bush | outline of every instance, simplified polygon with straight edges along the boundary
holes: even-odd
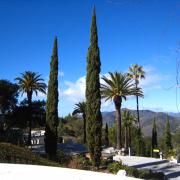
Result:
[[[67,154],[62,151],[57,151],[56,159],[56,163],[57,162],[62,165],[66,165],[72,160],[71,156]]]
[[[122,162],[114,162],[108,165],[108,171],[114,174],[115,174],[121,169],[123,169]]]
[[[139,177],[139,170],[133,167],[123,166],[123,168],[126,172],[128,177],[129,176],[134,177]]]
[[[110,164],[109,164],[108,168],[109,172],[110,172],[114,174],[115,174],[120,170],[125,170],[127,174],[127,176],[129,176],[139,178],[146,179],[157,180],[161,180],[165,179],[165,175],[163,173],[159,172],[152,172],[151,170],[147,169],[137,169],[133,167],[130,167],[122,165],[123,164],[118,162],[114,162]]]
[[[72,158],[72,159],[67,166],[68,168],[81,169],[85,170],[89,170],[92,164],[90,162],[87,158],[81,155],[77,156]]]
[[[50,166],[59,166],[59,164],[53,162],[46,159],[40,157],[34,154],[29,150],[25,148],[24,148],[14,145],[7,143],[0,143],[0,163],[10,163],[27,164],[41,165]]]
[[[16,128],[12,129],[14,128],[10,129],[6,132],[5,136],[6,135],[5,141],[9,143],[11,143],[17,145],[24,145],[23,135],[23,131],[20,129]]]

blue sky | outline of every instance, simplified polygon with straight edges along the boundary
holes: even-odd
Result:
[[[14,78],[26,70],[39,72],[47,82],[48,81],[50,57],[51,55],[54,36],[57,35],[59,46],[59,90],[60,94],[59,101],[59,113],[62,117],[72,111],[76,102],[83,100],[84,97],[87,49],[89,45],[89,39],[92,10],[94,3],[96,7],[99,43],[101,62],[101,73],[105,74],[110,71],[120,71],[125,72],[131,64],[137,63],[145,67],[146,74],[146,79],[141,82],[144,92],[145,97],[140,100],[140,109],[148,109],[158,111],[173,112],[177,112],[176,101],[176,90],[178,91],[177,96],[177,102],[180,109],[180,96],[179,89],[176,89],[176,58],[179,58],[177,49],[179,48],[180,36],[180,4],[179,0],[150,0],[152,1],[141,0],[60,0],[0,0],[0,15],[1,19],[0,34],[0,79],[7,79],[14,82]],[[136,108],[135,98],[131,98],[123,103],[123,107]],[[114,110],[112,102],[102,102],[102,111],[109,111]],[[38,98],[45,98],[41,94]]]

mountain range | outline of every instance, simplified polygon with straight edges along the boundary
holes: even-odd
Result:
[[[158,136],[161,136],[163,133],[166,125],[167,113],[161,112],[155,112],[148,110],[141,110],[139,111],[140,115],[140,118],[141,128],[144,135],[144,136],[149,137],[151,136],[152,130],[152,126],[154,118],[156,118],[156,124],[157,128]],[[170,120],[171,132],[173,133],[178,129],[180,128],[180,113],[168,113],[169,119]],[[109,127],[112,127],[114,125],[115,121],[115,111],[111,112],[102,112],[103,124],[107,123]],[[130,110],[132,114],[136,115],[136,110]],[[124,111],[124,109],[121,110]]]

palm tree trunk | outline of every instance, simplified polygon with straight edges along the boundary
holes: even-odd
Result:
[[[84,134],[83,141],[85,145],[86,143],[86,118],[84,113],[83,115],[83,119],[84,125],[83,123],[84,128],[83,126],[84,130]]]
[[[122,136],[121,130],[122,132],[121,119],[121,104],[122,100],[121,97],[116,97],[116,99],[114,100],[116,111],[116,115],[117,129],[117,149],[118,149],[120,150],[122,146],[122,145],[121,136],[122,138],[121,134]]]
[[[132,148],[131,147],[131,127],[129,127],[128,130],[128,140],[129,138],[128,147]]]
[[[124,135],[125,133],[125,137],[124,141],[125,139],[124,146],[126,150],[127,148],[127,139],[128,137],[127,132],[128,134],[127,130],[127,126],[125,126],[125,130]]]
[[[139,102],[138,95],[136,95],[136,99],[137,111],[137,115],[139,130],[140,128],[140,122],[139,109]],[[137,81],[135,82],[136,88],[137,90]]]
[[[29,128],[28,133],[28,140],[27,145],[31,146],[31,133],[32,119],[32,110],[31,112],[32,108],[31,110],[32,102],[32,93],[28,93],[27,95],[28,101],[28,124]]]

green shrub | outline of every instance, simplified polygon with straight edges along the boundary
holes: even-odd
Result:
[[[115,174],[121,169],[123,169],[122,163],[120,162],[114,162],[108,165],[108,171],[114,174]]]
[[[119,162],[121,163],[117,162],[112,162],[114,163],[109,164],[108,168],[109,172],[110,172],[114,174],[115,174],[120,170],[125,170],[127,174],[127,176],[128,176],[144,179],[159,180],[163,180],[165,179],[165,175],[163,173],[159,172],[152,172],[151,170],[147,169],[137,169],[133,167],[129,167],[121,164],[123,163]]]
[[[59,164],[55,163],[44,158],[42,158],[34,154],[29,150],[25,148],[24,148],[14,145],[7,143],[0,143],[0,163],[7,163],[30,164],[38,165],[53,166],[59,166]]]
[[[72,160],[71,156],[67,154],[62,151],[57,151],[56,159],[56,163],[57,162],[62,165],[66,165]]]
[[[153,172],[150,170],[146,169],[143,169],[139,170],[139,178],[145,179],[156,180],[164,180],[165,179],[165,175],[161,172]]]
[[[123,168],[126,172],[128,177],[129,176],[134,177],[139,177],[139,170],[133,167],[123,166]]]

